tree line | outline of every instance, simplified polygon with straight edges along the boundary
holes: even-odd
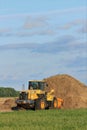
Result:
[[[8,88],[0,87],[0,97],[17,97],[19,94],[20,93],[13,88]]]

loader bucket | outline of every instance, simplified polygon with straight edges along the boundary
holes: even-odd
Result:
[[[63,99],[59,98],[57,98],[58,104],[58,108],[61,108],[63,105],[63,101],[64,103]]]

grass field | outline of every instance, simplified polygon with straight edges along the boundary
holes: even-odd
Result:
[[[87,130],[87,109],[77,109],[75,110],[45,110],[31,111],[33,110],[25,111],[17,111],[4,113],[0,113],[0,130]]]

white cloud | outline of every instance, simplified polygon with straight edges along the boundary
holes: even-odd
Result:
[[[9,36],[11,34],[12,30],[11,28],[0,28],[0,35],[3,36],[8,34]]]
[[[46,27],[48,24],[45,17],[38,16],[36,17],[33,18],[33,17],[30,18],[29,16],[25,22],[23,27],[25,28],[23,29],[29,29],[42,27]]]
[[[33,21],[29,21],[24,24],[24,28],[26,29],[30,29],[40,27],[42,27],[46,25],[44,22],[40,21],[39,21],[31,20]]]
[[[50,29],[39,29],[41,30],[27,32],[23,31],[25,32],[20,32],[16,33],[16,36],[20,37],[24,37],[35,36],[42,36],[47,35],[48,36],[52,35],[53,36],[56,32],[54,30]]]
[[[69,22],[62,26],[58,27],[58,29],[62,29],[65,30],[73,28],[71,27],[77,27],[75,26],[79,27],[77,26],[82,25],[84,26],[86,24],[87,20],[87,19],[76,19],[73,21]]]
[[[74,52],[76,50],[83,51],[85,54],[85,51],[84,51],[87,46],[86,41],[84,42],[85,41],[81,41],[81,39],[79,40],[73,36],[71,35],[65,35],[60,37],[59,36],[56,40],[49,42],[45,42],[41,44],[36,42],[37,43],[32,42],[31,44],[31,42],[27,43],[15,43],[2,45],[0,46],[0,50],[14,50],[12,49],[17,50],[23,50],[28,49],[28,51],[32,52],[41,53],[45,53],[49,54],[48,53],[52,54],[56,54],[62,52],[72,52],[72,51]]]
[[[17,43],[16,45],[16,43],[1,45],[0,48],[1,50],[6,49],[29,49],[29,50],[41,53],[56,53],[60,50],[61,52],[62,48],[63,48],[68,45],[66,44],[75,40],[75,38],[74,37],[69,35],[66,35],[59,38],[58,36],[58,39],[55,41],[50,42],[46,42],[42,44],[35,42],[37,43],[29,43],[31,42],[27,43]]]
[[[67,13],[71,14],[69,13],[75,13],[86,12],[87,11],[87,7],[85,6],[81,6],[83,7],[71,8],[59,10],[54,10],[50,11],[46,12],[48,11],[44,12],[40,12],[28,13],[19,13],[15,14],[17,13],[10,15],[11,14],[5,15],[0,15],[0,20],[5,19],[9,19],[18,18],[29,17],[34,16],[38,16],[43,17],[41,16],[46,17],[54,15],[58,15],[56,14],[61,15],[65,14],[64,15]],[[3,8],[3,10],[4,10],[4,9]],[[7,8],[7,10],[8,10],[8,9]]]
[[[85,24],[81,27],[81,28],[76,31],[79,33],[87,33],[87,23]]]

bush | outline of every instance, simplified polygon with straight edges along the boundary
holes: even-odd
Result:
[[[20,93],[13,88],[8,88],[0,87],[0,97],[17,97],[19,94]]]

